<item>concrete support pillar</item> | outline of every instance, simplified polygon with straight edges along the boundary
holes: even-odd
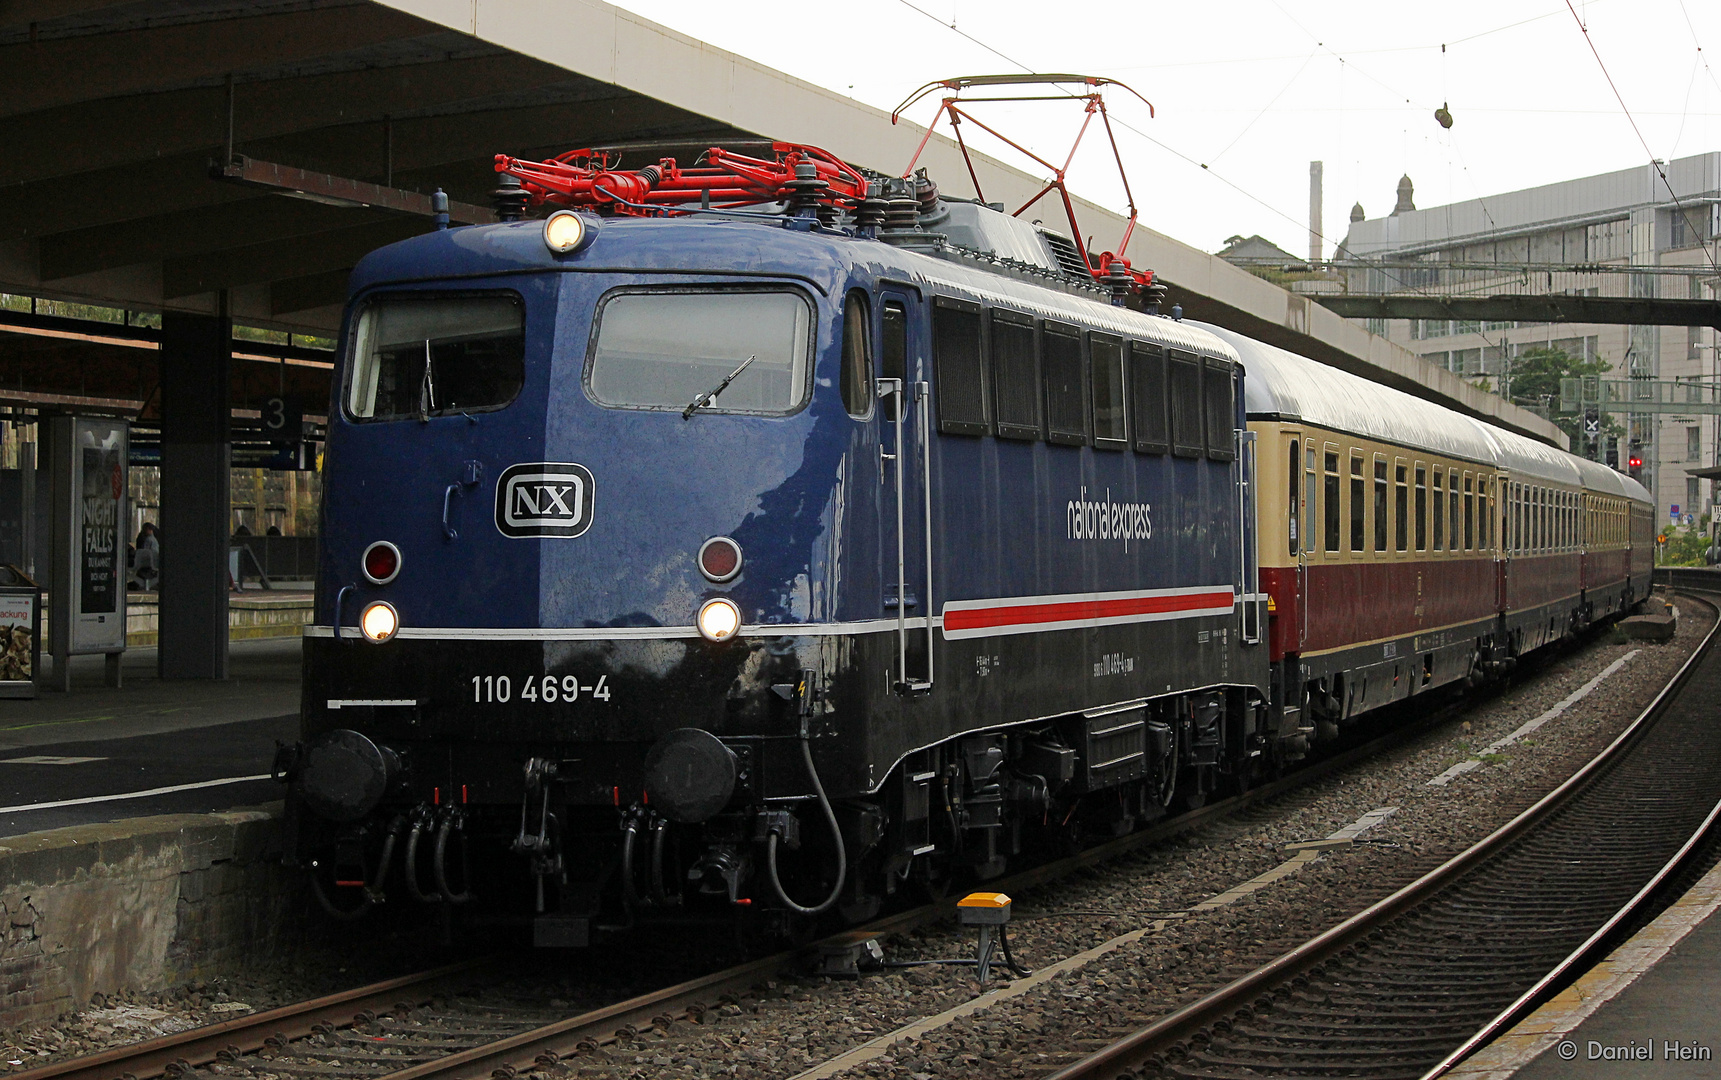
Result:
[[[160,389],[162,421],[161,536],[158,673],[162,679],[226,679],[228,671],[228,565],[230,494],[230,408],[231,324],[229,318],[169,312],[163,312]]]

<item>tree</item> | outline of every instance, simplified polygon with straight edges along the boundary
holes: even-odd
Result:
[[[1533,346],[1521,351],[1511,364],[1510,398],[1515,404],[1547,406],[1550,419],[1570,437],[1574,449],[1584,446],[1587,440],[1582,430],[1583,414],[1561,414],[1558,410],[1562,379],[1596,377],[1612,369],[1610,365],[1600,359],[1586,360],[1570,356],[1564,349],[1544,346]],[[1603,434],[1616,435],[1624,431],[1610,418],[1604,417]]]

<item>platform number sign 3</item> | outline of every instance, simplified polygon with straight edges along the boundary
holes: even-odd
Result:
[[[261,422],[266,437],[271,444],[280,447],[297,449],[302,436],[303,415],[301,403],[295,398],[276,396],[265,399],[261,409]]]

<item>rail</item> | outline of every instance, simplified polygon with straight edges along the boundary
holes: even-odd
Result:
[[[430,1001],[434,988],[498,962],[489,958],[455,964],[16,1074],[17,1080],[111,1080],[128,1075],[141,1079],[173,1071],[186,1076],[191,1068],[221,1059],[232,1060],[268,1047],[279,1051],[294,1040],[363,1023],[401,1007]],[[511,1069],[521,1073],[587,1048],[696,1017],[711,1003],[795,968],[807,952],[785,951],[386,1074],[384,1080],[486,1078]],[[1473,698],[1426,712],[1369,741],[1309,764],[1293,773],[1121,837],[990,882],[989,889],[1018,893],[1120,856],[1285,793],[1415,739],[1474,704]],[[955,911],[955,896],[879,919],[839,937],[880,936],[905,932],[947,918]]]
[[[468,974],[495,963],[495,958],[481,958],[452,964],[273,1009],[13,1074],[13,1080],[113,1080],[122,1076],[143,1077],[156,1076],[177,1065],[191,1067],[215,1061],[224,1054],[256,1052],[271,1044],[307,1036],[325,1026],[350,1027],[361,1014],[397,1008],[401,1003],[420,1003],[431,1000],[431,989],[454,977]]]
[[[1151,1061],[1196,1052],[1248,1024],[1231,1025],[1227,1020],[1237,1014],[1247,1015],[1252,1002],[1369,942],[1377,944],[1391,933],[1386,924],[1425,907],[1472,872],[1543,827],[1631,755],[1700,666],[1707,661],[1721,627],[1721,619],[1652,702],[1604,750],[1562,784],[1481,841],[1396,892],[1305,943],[1206,996],[1049,1075],[1045,1080],[1112,1080]],[[1420,1065],[1406,1076],[1438,1077],[1494,1035],[1510,1027],[1546,998],[1559,983],[1592,959],[1617,928],[1632,917],[1676,870],[1721,813],[1721,802],[1714,803],[1698,828],[1625,904],[1584,937],[1581,944],[1516,995],[1503,1010],[1489,1009],[1485,1020],[1428,1069]],[[1263,1068],[1259,1075],[1306,1075],[1322,1071],[1310,1061],[1299,1059],[1280,1068]]]

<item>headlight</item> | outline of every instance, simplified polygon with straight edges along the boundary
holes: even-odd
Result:
[[[391,604],[384,601],[374,601],[363,609],[360,620],[360,628],[365,638],[374,643],[382,643],[391,639],[396,633],[399,627],[398,613]]]
[[[566,254],[580,249],[586,242],[590,231],[585,219],[578,213],[562,209],[551,215],[545,222],[543,232],[544,241],[551,253]]]
[[[741,624],[740,612],[734,602],[725,597],[716,597],[705,602],[698,611],[697,625],[700,633],[707,641],[718,642],[726,641],[736,634]]]

